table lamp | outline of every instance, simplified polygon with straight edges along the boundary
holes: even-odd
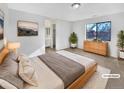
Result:
[[[17,49],[20,48],[20,43],[18,42],[8,42],[7,47],[9,48],[7,49],[13,50],[17,55]]]

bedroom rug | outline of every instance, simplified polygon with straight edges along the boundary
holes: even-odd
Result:
[[[111,70],[107,68],[103,67],[99,65],[98,64],[97,70],[98,71],[94,73],[94,74],[89,80],[83,88],[84,89],[105,89],[106,86],[108,81],[108,78],[102,78],[102,74],[110,74]]]

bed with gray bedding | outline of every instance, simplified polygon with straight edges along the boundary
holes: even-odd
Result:
[[[59,51],[55,53],[52,53],[41,55],[37,57],[30,58],[31,61],[30,61],[38,76],[37,82],[38,80],[38,86],[33,86],[27,83],[23,80],[22,79],[18,74],[19,71],[18,70],[19,66],[18,61],[18,55],[12,54],[14,53],[9,53],[6,57],[3,63],[3,64],[0,65],[0,88],[11,89],[23,88],[26,89],[61,89],[66,88],[69,86],[83,74],[87,71],[87,69],[95,64],[94,60],[92,60],[89,58],[83,57],[76,54],[71,53],[66,51]]]
[[[47,53],[49,54],[45,54],[38,57],[50,68],[50,69],[56,73],[56,75],[57,75],[63,80],[65,88],[66,88],[73,82],[78,78],[84,73],[85,73],[85,67],[79,63],[76,62],[68,58],[63,56],[56,53]]]

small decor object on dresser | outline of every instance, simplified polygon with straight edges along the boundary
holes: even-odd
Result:
[[[26,21],[20,21],[20,19],[17,23],[18,35],[19,36],[37,36],[38,34],[38,23],[34,22]]]
[[[0,9],[0,40],[3,40],[4,32],[4,14]]]
[[[119,52],[118,57],[120,59],[124,59],[124,30],[121,30],[118,34],[118,40],[117,44]]]

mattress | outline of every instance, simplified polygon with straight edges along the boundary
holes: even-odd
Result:
[[[64,83],[59,76],[56,75],[48,66],[37,57],[33,57],[35,58],[31,58],[32,62],[32,66],[34,67],[38,76],[38,87],[33,86],[29,85],[26,83],[25,86],[26,89],[64,89]],[[61,55],[71,59],[71,60],[75,60],[74,61],[79,63],[83,65],[84,67],[85,65],[85,71],[90,67],[94,65],[96,63],[95,60],[82,56],[66,51],[62,50],[57,52],[55,52]]]

